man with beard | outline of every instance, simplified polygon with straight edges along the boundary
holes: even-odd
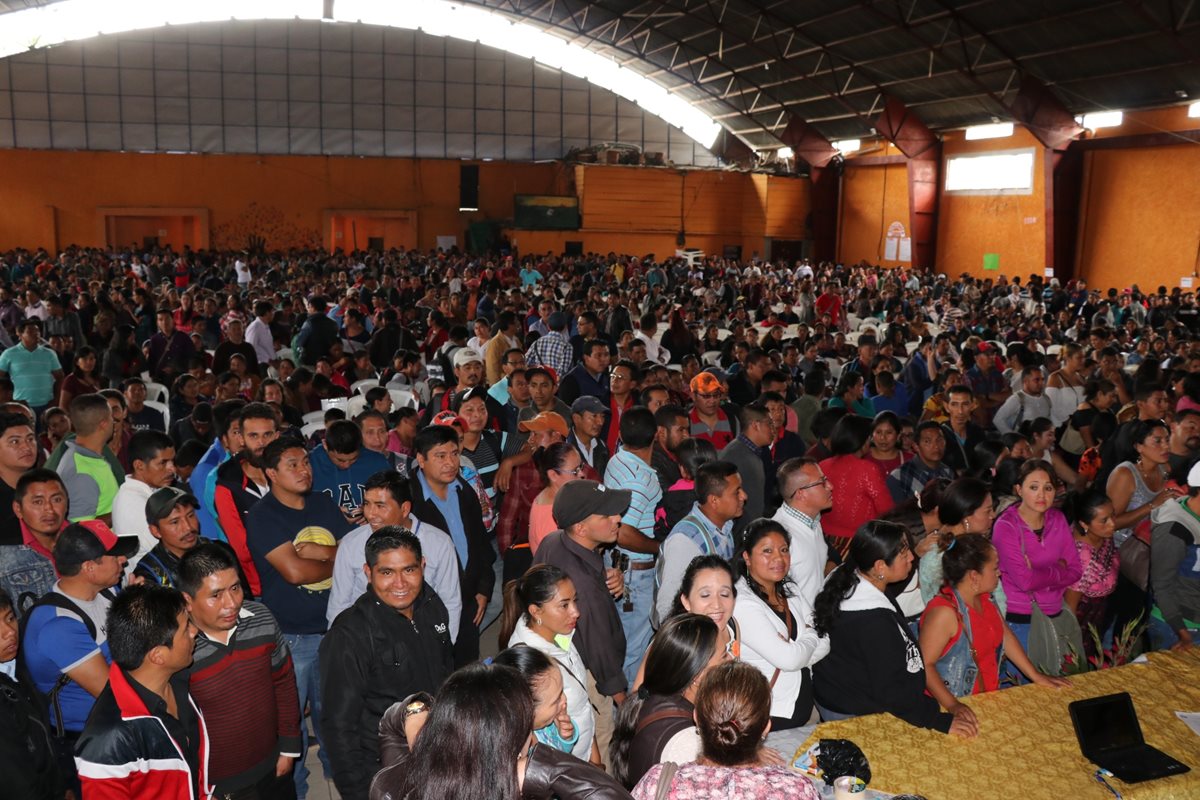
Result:
[[[1175,419],[1171,426],[1168,459],[1170,468],[1173,474],[1184,465],[1191,463],[1200,449],[1200,410],[1193,408],[1186,408],[1177,411]]]
[[[230,458],[218,468],[214,498],[219,524],[235,553],[248,582],[252,596],[261,597],[261,584],[247,543],[246,518],[251,508],[268,493],[269,487],[263,468],[262,457],[266,447],[278,437],[278,427],[274,409],[265,403],[251,403],[243,408],[241,414],[241,435],[243,447],[236,457]]]
[[[209,542],[199,536],[199,524],[196,513],[199,503],[194,496],[180,489],[169,486],[156,490],[146,502],[145,513],[150,532],[158,541],[154,548],[142,556],[134,570],[134,575],[150,583],[178,589],[179,579],[178,569],[180,561],[185,554],[199,544]]]

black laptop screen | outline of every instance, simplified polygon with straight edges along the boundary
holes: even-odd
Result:
[[[1143,742],[1137,720],[1131,704],[1123,694],[1112,698],[1082,703],[1074,709],[1078,721],[1082,750],[1093,753],[1139,745]]]

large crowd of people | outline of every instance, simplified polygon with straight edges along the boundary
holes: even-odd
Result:
[[[1081,280],[953,277],[921,269],[622,255],[546,256],[428,252],[264,254],[70,249],[0,254],[0,745],[6,796],[26,798],[306,798],[310,747],[343,800],[491,800],[495,798],[816,798],[816,787],[764,741],[769,733],[877,712],[964,738],[981,730],[970,697],[1025,682],[1052,693],[1088,664],[1120,662],[1139,650],[1191,646],[1200,624],[1200,311],[1192,294],[1136,286],[1094,289]]]

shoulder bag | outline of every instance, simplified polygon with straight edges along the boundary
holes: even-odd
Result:
[[[655,800],[667,800],[675,775],[678,770],[678,765],[674,762],[665,762],[660,772],[655,795]]]
[[[1032,663],[1046,675],[1061,676],[1065,657],[1072,652],[1078,657],[1084,652],[1082,632],[1075,614],[1064,606],[1054,618],[1050,617],[1041,610],[1032,592],[1027,592],[1031,606],[1031,622],[1028,640],[1027,653]],[[1032,566],[1026,552],[1023,531],[1019,529],[1018,533],[1023,559],[1032,571]]]

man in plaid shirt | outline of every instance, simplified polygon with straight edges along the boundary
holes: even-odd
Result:
[[[550,332],[538,338],[529,348],[526,353],[527,366],[545,366],[553,368],[560,375],[565,375],[572,367],[573,351],[566,333],[568,322],[567,315],[560,311],[553,312],[547,321]]]

